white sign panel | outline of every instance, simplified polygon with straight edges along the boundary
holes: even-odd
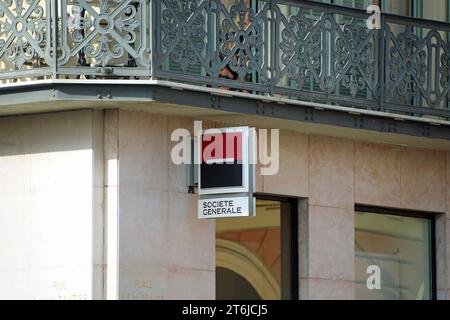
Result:
[[[205,199],[200,199],[198,203],[198,218],[201,219],[223,218],[232,217],[246,217],[250,215],[249,197],[232,197],[228,198],[224,197],[225,198]]]

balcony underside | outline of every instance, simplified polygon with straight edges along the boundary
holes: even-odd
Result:
[[[12,115],[70,110],[83,108],[104,109],[120,108],[124,109],[190,117],[201,120],[208,120],[212,119],[229,123],[290,130],[355,139],[439,149],[450,149],[450,122],[436,119],[421,118],[352,108],[337,107],[324,104],[307,103],[286,99],[277,99],[268,97],[262,101],[259,95],[180,84],[174,82],[154,81],[75,81],[53,80],[11,85],[0,89],[0,115]]]

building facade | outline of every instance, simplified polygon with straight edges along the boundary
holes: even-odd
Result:
[[[449,1],[388,1],[297,1],[231,0],[21,1],[1,0],[0,13],[0,299],[450,299],[450,57]],[[261,175],[262,163],[256,169],[256,217],[209,220],[197,219],[198,190],[188,184],[188,167],[172,163],[173,131],[182,127],[194,134],[194,121],[203,121],[204,128],[248,126],[260,129],[279,129],[279,172],[274,175]],[[381,7],[381,15],[365,9],[372,4]],[[371,18],[380,28],[366,24]]]

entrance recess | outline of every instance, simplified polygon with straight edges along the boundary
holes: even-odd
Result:
[[[295,202],[284,200],[259,198],[256,205],[257,209],[256,217],[220,219],[216,221],[216,299],[221,300],[229,299],[236,300],[266,300],[295,299],[297,295],[296,238],[296,206]]]

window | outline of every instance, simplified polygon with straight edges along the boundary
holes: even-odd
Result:
[[[448,20],[448,0],[434,0],[432,5],[429,4],[429,1],[419,0],[413,0],[412,3],[412,12],[415,17],[427,19],[440,21],[447,22]]]
[[[335,0],[331,2],[338,5],[339,5],[361,9],[365,10],[367,7],[373,3],[375,3],[378,1],[366,0]]]
[[[382,0],[382,7],[384,12],[401,15],[440,21],[447,22],[449,21],[449,0],[433,0],[430,6],[430,1],[418,0]]]
[[[433,4],[429,6],[429,1],[421,0],[314,0],[316,1],[365,10],[370,4],[381,5],[383,12],[407,16],[412,16],[420,18],[443,21],[448,21],[449,16],[448,13],[450,9],[449,0],[432,0]],[[424,5],[426,1],[427,5]]]
[[[434,272],[433,267],[434,255],[434,220],[425,215],[408,213],[402,213],[398,214],[383,210],[368,208],[357,208],[355,220],[355,265],[356,287],[356,298],[366,300],[429,300],[434,298]],[[368,289],[367,280],[373,273],[368,274],[369,266],[378,266],[381,271],[381,289]]]
[[[382,11],[388,13],[400,15],[405,16],[410,16],[412,11],[412,7],[411,0],[382,0]]]
[[[296,299],[297,295],[296,238],[296,222],[295,204],[287,201],[257,199],[257,213],[255,217],[241,218],[232,218],[216,220],[216,300],[265,300]]]
[[[314,1],[328,3],[342,6],[355,8],[364,10],[370,5],[379,3],[379,1],[375,0],[376,1],[370,0],[316,0]]]

